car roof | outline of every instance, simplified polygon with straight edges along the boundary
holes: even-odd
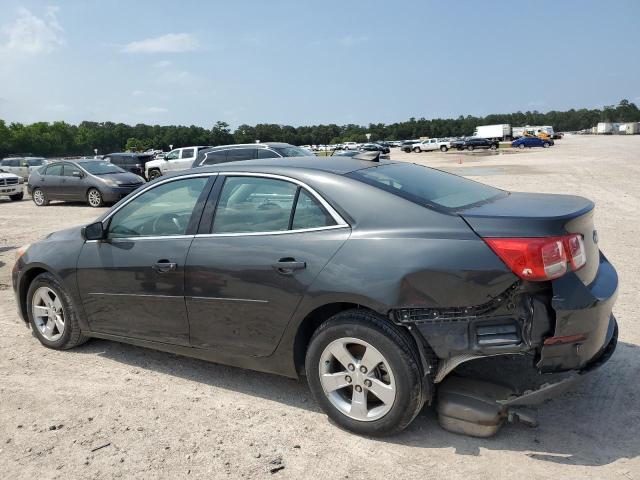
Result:
[[[382,164],[396,163],[395,162],[385,161],[376,162],[365,160],[354,159],[350,157],[340,156],[335,158],[331,157],[293,157],[246,160],[232,162],[222,163],[210,166],[197,167],[198,171],[215,172],[233,171],[244,172],[256,171],[263,172],[269,168],[274,168],[280,171],[288,169],[297,170],[308,170],[321,171],[341,175],[355,171],[373,167]]]
[[[213,150],[225,149],[234,148],[246,148],[251,147],[258,148],[281,147],[288,147],[293,145],[283,142],[262,142],[260,143],[233,144],[216,146],[214,147],[209,147]]]

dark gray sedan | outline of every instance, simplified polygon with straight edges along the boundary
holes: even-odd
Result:
[[[304,374],[318,403],[338,425],[365,435],[384,435],[402,430],[437,396],[441,424],[451,430],[479,435],[492,435],[506,418],[519,418],[509,409],[556,393],[607,360],[616,346],[617,325],[612,313],[618,282],[615,270],[598,248],[593,222],[593,203],[581,197],[507,192],[419,165],[332,157],[322,159],[307,157],[236,162],[178,172],[151,182],[114,206],[91,225],[61,231],[20,250],[11,276],[21,316],[44,346],[68,350],[95,336],[295,378]],[[500,355],[526,355],[540,373],[575,372],[554,384],[550,374],[543,389],[521,393],[449,375],[462,362]]]
[[[107,161],[94,159],[84,159],[72,161],[58,161],[47,165],[33,172],[29,177],[27,188],[28,192],[37,206],[47,206],[51,200],[76,201],[86,201],[91,207],[100,207],[107,203],[117,202],[142,185],[145,181],[142,177],[126,171]]]

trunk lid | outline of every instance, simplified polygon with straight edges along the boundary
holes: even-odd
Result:
[[[575,273],[585,284],[591,283],[595,277],[599,263],[599,252],[593,219],[594,203],[582,197],[566,195],[525,193],[514,192],[504,197],[459,211],[460,215],[481,238],[515,238],[560,236],[570,233],[580,233],[583,237],[587,258],[587,263]]]

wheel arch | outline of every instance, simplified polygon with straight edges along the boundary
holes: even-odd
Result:
[[[57,276],[49,270],[39,265],[30,268],[22,274],[18,287],[19,310],[23,321],[28,324],[29,320],[27,311],[27,293],[31,284],[37,276],[43,273],[49,273],[57,278]]]

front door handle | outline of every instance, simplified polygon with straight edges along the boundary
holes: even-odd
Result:
[[[166,273],[170,271],[172,271],[176,269],[177,265],[175,262],[171,262],[167,260],[159,260],[158,262],[154,264],[152,268],[158,273]]]
[[[272,267],[280,273],[285,274],[290,274],[297,270],[306,269],[306,262],[300,261],[296,261],[294,258],[288,257],[282,258],[278,261],[272,264]]]

